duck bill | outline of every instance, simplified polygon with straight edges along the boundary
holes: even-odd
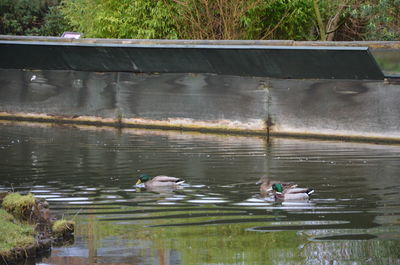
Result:
[[[139,178],[135,185],[139,185],[142,184],[141,180]]]

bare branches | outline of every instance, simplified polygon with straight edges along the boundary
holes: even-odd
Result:
[[[173,0],[177,5],[177,14],[175,17],[175,23],[178,27],[179,35],[184,38],[191,39],[240,39],[244,33],[240,25],[240,18],[252,8],[256,7],[262,0]]]

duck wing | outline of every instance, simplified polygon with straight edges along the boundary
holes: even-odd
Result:
[[[297,188],[298,186],[297,184],[291,183],[282,183],[283,188],[286,189],[290,189]]]
[[[283,192],[286,194],[306,194],[307,196],[311,195],[314,191],[313,189],[307,188],[289,188],[291,189],[287,189]]]
[[[152,179],[151,182],[157,183],[161,183],[168,184],[166,183],[175,184],[180,184],[184,182],[185,181],[179,178],[169,176],[165,176],[161,175],[162,176],[157,176]]]
[[[295,187],[297,188],[289,188],[284,190],[284,193],[288,194],[299,193],[307,193],[305,192],[309,189],[305,188],[301,188]]]
[[[162,175],[158,175],[160,176],[156,176],[152,179],[154,180],[162,182],[175,182],[181,179],[178,178],[169,176]]]

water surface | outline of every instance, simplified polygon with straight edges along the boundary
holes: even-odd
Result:
[[[29,191],[49,201],[53,213],[59,217],[73,218],[78,224],[74,242],[66,246],[54,247],[50,256],[36,261],[39,264],[273,264],[400,264],[400,146],[286,139],[274,139],[268,142],[264,138],[143,130],[117,130],[108,128],[53,126],[38,124],[14,124],[9,122],[0,124],[0,190]],[[316,191],[309,202],[279,202],[261,197],[255,183],[262,175],[269,175],[272,180],[297,182],[300,186],[313,187]],[[187,184],[181,189],[173,191],[148,191],[136,189],[133,184],[140,173],[169,175],[184,178]]]

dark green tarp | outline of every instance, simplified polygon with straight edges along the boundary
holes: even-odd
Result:
[[[235,45],[187,45],[149,44],[77,43],[9,41],[0,41],[0,68],[7,69],[77,70],[82,71],[154,73],[210,73],[222,75],[247,76],[265,77],[287,79],[345,79],[368,80],[383,80],[384,76],[367,47],[328,47]]]

